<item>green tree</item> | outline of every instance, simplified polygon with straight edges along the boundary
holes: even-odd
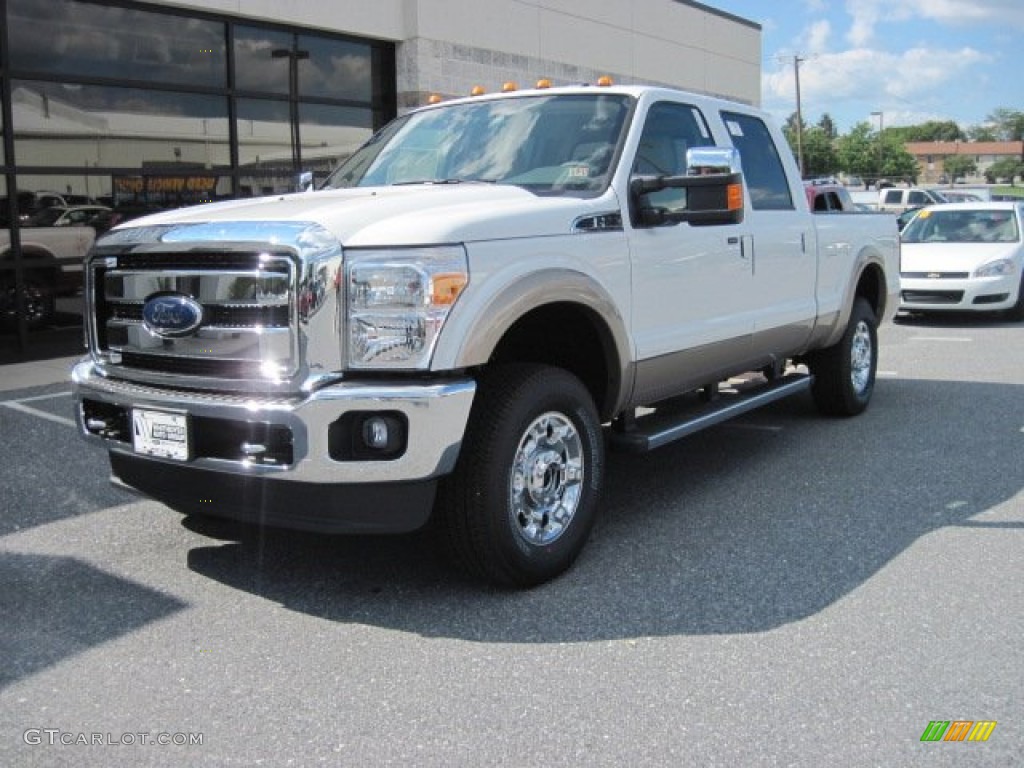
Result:
[[[836,141],[836,149],[839,165],[842,170],[850,174],[860,176],[867,182],[878,178],[881,168],[881,155],[879,151],[879,145],[873,135],[873,127],[867,122],[861,122],[853,126],[849,133],[839,137]]]
[[[955,121],[929,121],[924,123],[912,126],[894,127],[886,129],[886,134],[890,132],[904,143],[910,142],[963,141],[968,137]]]
[[[782,131],[789,145],[795,159],[800,163],[800,141],[798,132],[801,127],[805,134],[807,130],[806,123],[798,123],[797,117],[797,113],[793,112],[782,126]]]
[[[916,184],[919,173],[919,168],[916,158],[904,149],[902,143],[894,142],[883,142],[883,157],[882,176],[889,179],[900,180]]]
[[[838,132],[833,119],[828,113],[824,113],[818,122],[817,127],[822,130],[827,137],[833,142],[838,136]]]
[[[973,142],[994,142],[998,140],[994,127],[989,125],[982,125],[969,127],[967,133],[969,140]]]
[[[1024,163],[1018,158],[1004,158],[993,163],[985,172],[986,179],[991,183],[997,183],[1001,181],[1006,181],[1013,185],[1015,177],[1020,176],[1024,176]]]
[[[819,126],[814,126],[805,131],[803,139],[804,169],[804,176],[809,178],[835,175],[839,169],[839,162],[832,138]]]
[[[1024,112],[1006,108],[998,108],[988,116],[988,120],[993,126],[998,141],[1019,141],[1024,140]]]
[[[943,158],[943,170],[948,176],[951,183],[959,179],[977,173],[977,163],[973,156],[963,155],[950,155]]]

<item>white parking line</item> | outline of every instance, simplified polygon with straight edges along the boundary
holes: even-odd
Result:
[[[911,336],[908,340],[913,341],[937,342],[941,343],[950,342],[973,342],[973,338],[967,337],[944,337],[922,336]]]
[[[51,421],[66,426],[76,428],[76,424],[74,420],[69,418],[56,415],[26,405],[24,403],[69,396],[71,392],[59,392],[49,394],[17,399],[6,401],[0,401],[0,405],[24,413]]]
[[[22,403],[38,401],[48,399],[53,399],[61,397],[66,397],[71,395],[70,391],[59,392],[46,394],[23,398],[16,398],[10,401],[0,401],[1,402],[15,402]]]

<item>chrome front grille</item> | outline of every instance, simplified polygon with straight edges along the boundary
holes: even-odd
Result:
[[[298,267],[291,253],[260,251],[247,252],[136,254],[101,257],[91,261],[90,281],[94,310],[94,350],[110,365],[160,375],[192,376],[221,380],[271,380],[293,377],[299,370],[298,316],[295,301]],[[163,294],[190,296],[202,307],[202,320],[197,330],[182,338],[171,338],[147,324],[142,311],[149,298]]]
[[[343,255],[338,237],[315,222],[254,219],[209,221],[191,218],[195,209],[184,209],[181,221],[138,220],[137,224],[114,229],[98,240],[86,271],[90,353],[100,375],[109,379],[204,393],[247,393],[260,396],[303,392],[341,378],[343,306],[341,302]]]

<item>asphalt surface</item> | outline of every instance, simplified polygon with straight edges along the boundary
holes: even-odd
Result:
[[[108,485],[105,455],[77,438],[69,421],[71,402],[65,382],[0,391],[0,731],[0,766],[82,766],[1008,766],[1024,764],[1024,325],[965,318],[885,326],[876,397],[864,416],[847,420],[821,419],[802,395],[644,456],[611,454],[601,520],[582,558],[568,575],[533,591],[505,592],[462,580],[436,559],[424,537],[333,538],[255,529],[181,515]],[[986,742],[921,742],[922,734],[933,720],[996,721]]]

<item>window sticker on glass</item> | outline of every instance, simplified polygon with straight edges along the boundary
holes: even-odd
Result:
[[[738,122],[730,120],[726,121],[727,128],[731,136],[738,137],[742,137],[744,134],[742,128]]]

